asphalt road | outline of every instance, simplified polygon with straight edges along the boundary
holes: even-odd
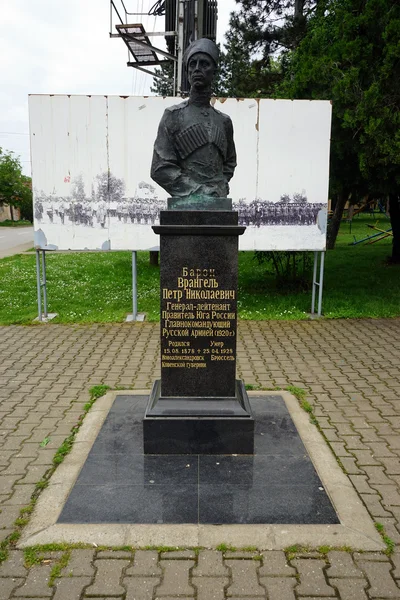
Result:
[[[22,252],[33,247],[33,227],[0,227],[0,258],[1,258]]]

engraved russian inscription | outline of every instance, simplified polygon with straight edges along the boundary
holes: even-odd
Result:
[[[237,276],[227,257],[226,243],[229,247],[236,242],[227,237],[213,241],[208,239],[207,247],[214,250],[212,260],[204,253],[203,240],[191,241],[184,250],[176,238],[168,243],[177,251],[170,259],[168,273],[161,277],[161,360],[163,394],[174,395],[176,390],[184,386],[187,396],[208,395],[234,396],[236,362]],[[181,258],[185,252],[186,260]]]
[[[162,292],[161,329],[162,346],[161,365],[163,369],[207,369],[211,363],[220,362],[235,362],[235,350],[220,338],[234,338],[236,334],[236,290],[222,288],[216,270],[212,268],[192,268],[184,265],[175,279],[170,282],[175,287],[163,287]]]

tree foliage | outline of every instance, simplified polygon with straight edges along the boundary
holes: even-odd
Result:
[[[234,18],[231,22],[231,29],[227,32],[225,49],[220,53],[220,63],[214,87],[215,94],[220,97],[258,97],[272,94],[275,87],[282,77],[279,63],[271,56],[259,58],[253,56],[249,46],[245,42],[240,32],[233,24]]]
[[[174,64],[171,62],[167,62],[160,66],[155,68],[155,73],[162,77],[153,77],[153,84],[150,89],[152,93],[156,94],[158,96],[168,97],[169,96],[174,96]]]
[[[276,87],[282,80],[285,72],[288,54],[297,47],[306,33],[309,19],[325,2],[325,0],[236,0],[239,8],[231,14],[230,25],[226,37],[225,49],[221,54],[221,62],[216,89],[217,95],[235,97],[261,97],[272,96]]]
[[[32,198],[31,179],[22,174],[22,169],[20,161],[12,152],[8,152],[0,148],[0,204],[7,204],[12,207],[21,209],[21,217],[31,221],[33,220]]]
[[[345,202],[351,194],[353,198],[368,194],[376,197],[399,194],[400,177],[400,6],[390,0],[332,0],[326,7],[324,14],[316,16],[310,21],[308,33],[292,56],[285,80],[279,94],[293,98],[332,99],[333,109],[331,158],[331,193],[338,195],[338,212],[336,222],[340,219]],[[333,247],[337,231],[333,230],[328,244]]]
[[[328,234],[328,247],[333,248],[346,201],[357,202],[366,196],[389,201],[390,213],[394,236],[393,259],[400,260],[400,3],[392,0],[237,0],[238,10],[232,14],[227,38],[226,51],[222,53],[220,70],[215,90],[217,95],[238,97],[251,96],[266,96],[331,100],[333,105],[330,176],[330,194],[337,205]]]
[[[227,72],[223,74],[224,83],[229,92],[240,89],[241,95],[255,95],[281,97],[331,100],[333,105],[330,177],[330,195],[337,203],[328,235],[328,246],[333,248],[346,201],[355,202],[366,196],[390,200],[392,226],[394,234],[393,258],[398,258],[399,240],[400,163],[400,3],[388,0],[238,0],[238,9],[231,19],[228,43],[242,50],[225,62]],[[275,67],[275,81],[271,77],[271,67]],[[262,74],[255,68],[257,60]]]
[[[264,59],[277,51],[281,52],[295,49],[305,35],[307,28],[307,23],[311,15],[315,13],[318,9],[322,11],[325,4],[325,0],[235,0],[240,3],[239,10],[232,16],[231,27],[240,33],[245,43],[251,52],[260,52]]]

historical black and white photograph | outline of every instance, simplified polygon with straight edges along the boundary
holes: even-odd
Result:
[[[161,115],[166,107],[175,104],[178,98],[140,97],[34,96],[30,96],[31,133],[34,197],[35,241],[37,246],[58,249],[92,250],[155,249],[159,240],[150,227],[159,222],[159,212],[167,207],[167,192],[150,178],[151,157]],[[329,102],[215,99],[211,101],[216,109],[229,115],[233,121],[238,165],[230,184],[230,196],[239,215],[239,223],[247,227],[246,232],[240,239],[240,250],[260,249],[324,250],[326,231],[331,107]]]

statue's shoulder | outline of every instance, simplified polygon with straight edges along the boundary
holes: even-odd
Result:
[[[178,104],[175,104],[171,106],[166,108],[165,111],[167,113],[173,113],[177,111],[179,111],[187,107],[188,105],[188,100],[186,100]]]
[[[228,131],[234,130],[233,129],[233,124],[231,119],[230,116],[225,113],[218,110],[213,107],[213,109],[218,116],[223,127]]]
[[[221,119],[227,123],[231,122],[231,120],[230,116],[225,113],[220,111],[213,106],[214,107],[212,107],[216,114],[217,113],[220,117]]]

